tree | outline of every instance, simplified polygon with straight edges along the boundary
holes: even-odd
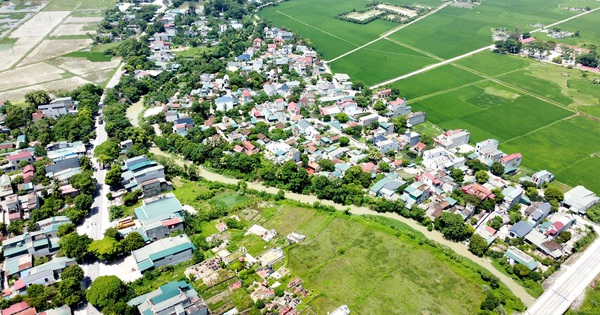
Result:
[[[48,93],[46,91],[42,90],[34,90],[36,91],[32,91],[25,94],[25,101],[29,104],[36,106],[40,105],[47,104],[50,102],[50,97]]]
[[[142,236],[137,232],[132,232],[128,234],[127,235],[123,241],[123,248],[125,252],[130,252],[140,248],[144,247],[146,244]]]
[[[115,186],[120,184],[121,183],[121,179],[122,171],[120,165],[116,163],[114,163],[113,165],[112,163],[110,170],[106,173],[105,182],[107,185],[111,186]]]
[[[41,284],[31,284],[27,289],[27,298],[26,300],[29,306],[33,307],[39,310],[47,309],[48,307],[46,297],[44,293],[44,286]]]
[[[61,280],[59,284],[59,292],[64,302],[71,307],[75,307],[83,300],[84,292],[82,288],[81,280],[73,277],[69,277]]]
[[[384,173],[387,173],[391,171],[391,168],[389,164],[385,162],[380,162],[378,166],[379,166],[379,170]]]
[[[572,236],[571,232],[567,231],[563,231],[563,232],[559,234],[556,238],[556,241],[561,244],[562,244],[570,240]]]
[[[75,231],[76,227],[73,223],[65,223],[67,224],[63,224],[58,227],[57,235],[58,237],[62,237]]]
[[[81,262],[88,254],[88,247],[93,241],[89,236],[85,235],[80,235],[76,233],[71,233],[61,238],[59,242],[61,249],[67,257],[74,258]]]
[[[475,173],[476,180],[479,184],[483,184],[487,182],[489,180],[489,176],[487,172],[488,171],[480,170]]]
[[[491,166],[491,173],[496,176],[500,176],[504,174],[505,169],[503,165],[500,162],[496,161],[497,162],[493,162]]]
[[[74,278],[79,281],[81,281],[84,279],[85,275],[83,270],[80,266],[76,265],[72,265],[65,268],[59,277],[63,280],[69,278]]]
[[[469,251],[470,251],[477,256],[482,257],[485,253],[487,249],[488,245],[487,241],[481,236],[478,234],[473,234],[470,239],[469,246]]]
[[[79,160],[80,164],[80,166],[82,169],[83,170],[92,170],[92,164],[91,159],[87,156],[81,156]]]
[[[514,266],[513,270],[515,274],[516,275],[520,278],[527,278],[529,275],[531,271],[526,265],[519,263],[518,264]]]
[[[96,187],[96,181],[93,175],[93,171],[85,171],[75,175],[71,177],[69,181],[73,188],[79,189],[81,193],[85,194],[92,195],[92,194]]]
[[[318,161],[319,166],[321,167],[321,171],[331,172],[335,170],[335,165],[331,160],[327,159],[322,159]]]
[[[465,224],[461,215],[448,212],[444,212],[437,220],[436,218],[437,224],[441,230],[441,231],[445,238],[455,241],[462,241],[468,238],[472,235],[474,231],[472,227]]]
[[[481,304],[480,308],[483,310],[489,310],[491,311],[495,309],[500,305],[500,301],[491,290],[486,293],[486,297],[484,300]]]
[[[594,68],[598,67],[599,63],[599,54],[595,51],[593,50],[588,53],[581,54],[578,58],[577,56],[577,62],[581,63],[582,65]]]
[[[122,239],[122,236],[119,231],[116,227],[110,227],[104,232],[104,236],[107,237],[112,238],[118,241]]]
[[[348,146],[350,141],[348,137],[345,137],[343,136],[339,138],[339,142],[341,147],[345,147]]]
[[[538,191],[535,187],[528,187],[525,194],[531,201],[540,201],[541,199],[541,198]]]
[[[334,114],[334,118],[340,122],[340,123],[344,123],[348,122],[349,118],[347,114],[343,113],[339,113],[335,115]]]
[[[118,158],[120,151],[119,144],[115,141],[110,140],[104,142],[96,147],[94,151],[94,157],[96,157],[101,164],[106,164],[114,161]]]
[[[464,173],[462,170],[455,168],[450,168],[450,175],[454,180],[457,184],[461,185],[464,179]]]
[[[102,260],[109,260],[113,259],[123,252],[123,248],[121,243],[115,239],[110,237],[105,237],[100,240],[95,240],[91,243],[90,243],[88,247],[88,251],[99,259]]]
[[[94,280],[86,294],[86,298],[91,304],[97,308],[102,309],[107,306],[116,304],[126,297],[127,288],[123,282],[116,276],[101,276]]]
[[[83,193],[74,198],[74,203],[76,208],[82,210],[90,210],[93,203],[93,199],[91,195],[85,194]]]
[[[560,190],[558,188],[551,186],[553,187],[549,187],[544,190],[544,198],[548,201],[556,200],[556,201],[560,203],[564,198],[564,193]]]
[[[488,225],[497,230],[500,229],[503,224],[503,220],[501,216],[496,216],[490,221],[488,221]]]

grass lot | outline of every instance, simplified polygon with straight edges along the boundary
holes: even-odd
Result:
[[[402,223],[391,220],[344,216],[340,214],[332,215],[283,203],[274,210],[268,210],[263,216],[267,219],[260,223],[267,228],[273,228],[281,235],[296,231],[307,236],[305,243],[288,248],[287,257],[288,267],[305,281],[307,287],[322,293],[308,305],[318,314],[324,314],[331,311],[341,304],[346,304],[357,314],[473,314],[478,312],[483,296],[481,280],[477,274],[461,265],[450,260],[439,251],[418,243],[425,236],[413,234],[414,239],[398,231],[415,232]],[[394,224],[397,230],[392,230],[387,224]]]
[[[235,205],[244,203],[245,202],[251,200],[251,197],[245,196],[240,195],[235,192],[231,191],[227,191],[216,195],[207,202],[213,206],[219,206],[229,208]]]
[[[363,25],[340,20],[334,17],[338,14],[354,10],[365,10],[367,2],[358,0],[339,1],[333,0],[294,0],[281,3],[277,6],[264,8],[259,13],[260,17],[273,22],[280,27],[288,28],[313,42],[319,51],[323,52],[326,59],[331,59],[368,42],[376,38],[381,34],[399,25],[396,23],[379,20]],[[417,3],[432,6],[438,6],[443,2],[436,0],[394,0],[385,2],[392,4],[412,4]]]
[[[584,302],[581,306],[577,311],[569,310],[567,311],[566,315],[581,315],[596,314],[598,311],[598,303],[600,300],[600,287],[598,284],[598,279],[596,279],[591,286],[587,289]]]
[[[67,57],[84,58],[90,61],[95,62],[106,62],[111,61],[112,57],[113,56],[108,56],[102,52],[92,51],[76,51],[63,55],[63,57]]]
[[[444,91],[450,90],[479,81],[483,80],[482,78],[474,74],[451,65],[445,65],[434,70],[428,71],[401,81],[396,82],[390,85],[393,87],[399,88],[402,96],[408,99],[410,101],[416,98],[430,95],[434,93],[440,93]]]
[[[120,42],[112,42],[110,43],[94,45],[91,50],[93,52],[103,52],[103,53],[112,48],[115,48],[119,46]]]
[[[365,84],[370,85],[384,81],[405,73],[417,70],[425,66],[437,62],[432,58],[387,40],[381,40],[330,64],[333,71],[336,72],[349,74],[352,78],[360,78]]]
[[[49,36],[48,39],[51,40],[56,40],[75,39],[87,39],[91,38],[87,35],[85,34],[81,34],[77,35],[67,35],[53,36]]]

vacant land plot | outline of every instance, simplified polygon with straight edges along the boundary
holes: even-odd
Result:
[[[414,17],[418,16],[418,12],[417,11],[401,7],[388,5],[384,4],[380,4],[376,6],[376,7],[381,9],[390,11],[403,15],[410,17]]]
[[[117,1],[115,0],[104,0],[100,1],[94,0],[54,0],[47,6],[42,10],[47,11],[52,11],[75,10],[88,10],[88,9],[105,10],[103,9],[114,7]]]
[[[17,87],[36,84],[38,82],[42,82],[61,79],[65,75],[64,71],[56,67],[54,67],[45,63],[38,63],[16,69],[2,72],[0,71],[1,77],[6,79],[0,79],[0,91],[6,90]]]
[[[86,39],[68,39],[48,40],[44,40],[33,50],[26,57],[18,66],[26,65],[47,60],[53,58],[88,47],[93,41],[88,38]]]
[[[345,15],[345,17],[356,20],[361,21],[362,21],[366,20],[375,16],[377,16],[383,13],[383,11],[375,10],[367,10],[369,11],[351,12]]]
[[[26,56],[29,51],[46,36],[51,32],[53,28],[60,24],[64,18],[68,16],[70,12],[62,11],[58,11],[54,12],[40,12],[35,15],[16,29],[9,36],[18,40],[12,45],[10,54],[3,54],[3,61],[0,65],[0,70],[4,70],[9,68]]]
[[[52,92],[68,92],[82,85],[89,83],[97,83],[95,82],[91,82],[80,77],[71,77],[69,78],[56,80],[39,83],[25,87],[21,88],[13,89],[6,91],[0,92],[0,101],[8,100],[12,102],[19,102],[23,101],[25,94],[32,91],[39,90],[44,90]]]
[[[430,250],[429,246],[420,246],[418,241],[400,233],[394,234],[393,230],[364,218],[330,215],[299,207],[285,205],[265,210],[266,221],[260,224],[267,228],[274,228],[281,236],[294,231],[308,236],[305,241],[287,251],[288,268],[301,277],[308,287],[322,293],[309,304],[317,314],[326,314],[342,304],[347,304],[356,314],[470,314],[477,313],[483,297],[483,293],[478,275]],[[398,222],[399,229],[415,232]]]
[[[555,173],[560,181],[572,186],[577,185],[584,185],[599,193],[598,179],[600,175],[600,157],[592,156],[600,151],[600,144],[597,140],[600,136],[600,123],[581,117],[576,117],[558,123],[528,135],[504,143],[500,146],[508,151],[515,150],[522,152],[527,166],[532,169],[548,169]]]
[[[115,59],[108,62],[93,62],[86,59],[80,58],[73,58],[61,57],[59,58],[53,59],[50,63],[60,68],[65,69],[74,74],[82,76],[98,72],[104,70],[111,70],[115,68],[120,62],[118,58]]]
[[[217,195],[209,200],[209,204],[226,208],[229,208],[235,205],[242,204],[252,199],[247,196],[243,196],[231,191],[228,191]]]
[[[436,60],[420,53],[387,40],[381,40],[375,43],[335,61],[329,65],[335,72],[346,73],[356,80],[361,80],[369,85],[374,84],[399,75],[419,69],[429,64],[435,63]]]

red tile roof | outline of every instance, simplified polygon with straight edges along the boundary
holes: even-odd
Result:
[[[9,315],[16,314],[25,310],[29,308],[29,305],[25,302],[21,302],[19,303],[13,304],[13,305],[1,311],[1,315]]]
[[[14,154],[8,156],[8,160],[11,161],[21,160],[23,159],[30,158],[32,157],[32,153],[26,150],[23,150],[18,153]]]

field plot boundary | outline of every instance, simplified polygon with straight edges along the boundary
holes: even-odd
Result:
[[[278,10],[276,12],[288,18],[301,24],[309,27],[314,29],[327,35],[345,42],[355,46],[360,46],[357,44],[352,42],[333,34],[328,32],[324,30],[304,22],[289,15]]]

